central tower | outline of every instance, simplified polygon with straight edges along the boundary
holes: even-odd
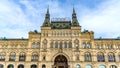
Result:
[[[72,17],[72,21],[68,18],[52,18],[50,22],[50,17],[49,8],[48,8],[46,13],[44,22],[42,26],[43,27],[51,27],[51,29],[71,29],[71,27],[80,27],[79,23],[77,19],[76,13],[74,7],[73,10]]]

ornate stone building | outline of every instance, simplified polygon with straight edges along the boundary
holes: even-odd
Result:
[[[47,9],[47,11],[43,25],[41,27],[41,31],[40,33],[36,31],[32,32],[29,32],[29,36],[28,39],[9,39],[3,38],[5,39],[0,39],[0,68],[120,68],[120,39],[113,39],[111,38],[107,39],[103,38],[95,39],[94,36],[94,32],[92,31],[84,30],[86,31],[81,31],[81,27],[79,24],[74,8],[73,7],[72,20],[72,21],[68,19],[62,18],[60,18],[50,19],[49,9]]]

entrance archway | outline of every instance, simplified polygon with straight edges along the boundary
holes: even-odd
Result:
[[[9,66],[8,64],[8,68],[14,68],[14,65],[10,64]]]
[[[54,64],[53,68],[68,68],[68,62],[67,58],[63,55],[58,55],[54,60]]]
[[[31,64],[31,68],[37,68],[37,65],[33,64],[32,66]]]
[[[18,64],[18,68],[24,68],[24,65],[20,64],[19,66]]]

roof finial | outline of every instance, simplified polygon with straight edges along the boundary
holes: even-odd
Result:
[[[49,6],[48,4],[47,13],[48,15],[49,13]]]
[[[73,5],[73,15],[75,13],[74,4]]]

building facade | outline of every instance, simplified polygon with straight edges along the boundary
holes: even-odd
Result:
[[[101,38],[95,39],[94,37],[94,33],[93,31],[89,31],[87,30],[81,31],[81,27],[78,22],[75,10],[73,7],[72,19],[73,20],[71,20],[64,18],[55,18],[51,20],[50,19],[49,9],[47,9],[47,13],[46,13],[44,22],[42,26],[41,27],[41,32],[33,31],[34,32],[31,31],[30,30],[28,39],[23,39],[25,38],[19,39],[9,39],[3,38],[5,39],[0,39],[0,68],[120,68],[120,39],[116,39],[108,38],[110,39],[105,38]]]

